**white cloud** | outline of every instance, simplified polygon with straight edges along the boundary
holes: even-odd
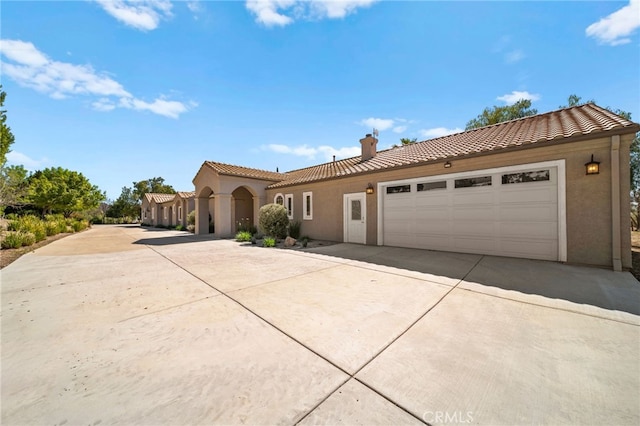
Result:
[[[515,63],[523,59],[525,56],[522,50],[518,49],[505,53],[505,62],[510,64]]]
[[[47,158],[43,158],[39,160],[35,160],[24,154],[16,151],[11,151],[6,155],[7,163],[10,165],[22,165],[28,170],[33,171],[38,169],[50,162]]]
[[[360,125],[371,128],[374,128],[380,131],[384,131],[389,129],[393,127],[395,122],[393,119],[387,119],[377,118],[369,117],[371,118],[364,119],[359,122]]]
[[[536,94],[532,94],[526,91],[513,91],[509,94],[506,94],[502,96],[497,97],[497,100],[505,101],[504,102],[509,105],[515,104],[518,101],[523,99],[527,100],[536,101],[540,99],[540,95]]]
[[[161,19],[167,19],[171,17],[172,3],[168,0],[95,0],[105,11],[118,20],[131,27],[144,31],[153,30],[157,28]]]
[[[397,133],[401,133],[407,130],[408,126],[402,125],[404,126],[397,126],[392,129],[393,132]]]
[[[425,129],[419,130],[420,135],[425,138],[430,139],[448,135],[461,132],[464,130],[460,128],[456,128],[450,129],[443,127],[436,127],[438,128]]]
[[[146,102],[135,97],[120,84],[105,73],[96,72],[90,65],[79,65],[52,60],[40,51],[31,43],[18,40],[0,40],[0,55],[11,62],[0,61],[4,75],[10,77],[20,85],[46,94],[55,99],[64,99],[70,96],[79,95],[94,97],[98,98],[91,104],[94,109],[101,111],[110,111],[118,106],[138,110],[147,110],[160,115],[175,118],[189,109],[185,104],[177,101],[168,101],[162,97],[156,99],[152,102]]]
[[[599,43],[614,46],[628,43],[632,40],[628,37],[640,27],[640,0],[630,0],[629,4],[595,23],[588,26],[585,31],[587,36],[596,38]]]
[[[359,155],[362,150],[358,147],[352,147],[334,148],[330,146],[323,145],[318,147],[311,147],[307,145],[304,145],[292,147],[280,144],[270,144],[262,147],[265,150],[267,150],[282,154],[286,154],[304,157],[312,160],[319,156],[323,159],[328,161],[332,159],[334,155],[338,158],[347,158]]]
[[[293,22],[297,19],[322,19],[326,18],[335,19],[340,19],[355,11],[359,8],[367,7],[376,2],[378,0],[247,0],[245,4],[247,9],[256,16],[256,21],[268,27],[273,26],[285,26]]]

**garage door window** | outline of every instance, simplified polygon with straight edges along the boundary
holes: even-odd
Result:
[[[410,185],[400,185],[396,186],[390,186],[386,188],[386,193],[388,194],[405,193],[410,192]]]
[[[509,184],[530,182],[549,181],[550,179],[550,170],[538,170],[540,171],[535,171],[516,173],[506,174],[502,175],[502,184]]]
[[[437,181],[439,182],[418,183],[417,186],[417,191],[419,192],[424,191],[428,191],[440,189],[446,189],[446,181]]]
[[[484,176],[480,177],[477,177],[461,179],[455,179],[455,188],[479,187],[484,186],[491,186],[492,182],[491,181],[491,176]]]

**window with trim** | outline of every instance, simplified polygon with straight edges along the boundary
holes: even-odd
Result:
[[[438,181],[436,182],[418,183],[417,186],[417,190],[418,192],[435,190],[442,189],[446,189],[447,185],[446,186],[446,181]]]
[[[313,214],[313,207],[312,192],[303,192],[303,219],[306,220],[312,220]]]
[[[545,181],[550,181],[550,172],[547,168],[547,170],[532,171],[526,172],[521,172],[506,174],[502,175],[502,184],[511,184],[532,182]]]
[[[386,193],[389,194],[411,192],[411,190],[410,185],[399,185],[395,186],[390,186],[386,187]]]
[[[275,195],[274,199],[274,203],[277,204],[285,206],[284,205],[284,198],[282,194],[279,193]]]
[[[285,207],[287,211],[287,215],[289,219],[293,219],[293,194],[286,194],[284,197],[284,207]]]
[[[477,177],[460,179],[456,179],[454,185],[455,188],[480,187],[483,186],[492,186],[492,180],[491,176],[483,176],[481,177]]]
[[[163,207],[163,211],[164,219],[168,219],[167,218],[168,214],[167,216],[168,209],[167,207]]]
[[[182,221],[182,207],[180,206],[178,206],[178,220]]]
[[[151,219],[154,220],[155,220],[155,208],[152,208],[151,211]]]

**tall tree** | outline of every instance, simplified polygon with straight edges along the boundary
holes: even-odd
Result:
[[[14,142],[14,136],[11,131],[10,127],[6,123],[7,118],[6,113],[7,111],[3,109],[5,100],[6,94],[2,89],[2,85],[0,85],[0,167],[4,167],[6,160],[6,156],[9,151],[10,153],[10,147]]]
[[[136,202],[141,202],[141,201],[145,193],[163,193],[172,194],[177,193],[172,186],[164,184],[164,178],[160,177],[155,177],[150,179],[144,180],[137,182],[133,182],[133,188],[132,195]]]
[[[411,138],[401,138],[400,140],[400,144],[394,144],[393,147],[394,148],[401,146],[405,146],[409,145],[414,144],[417,142],[417,138],[409,139]]]
[[[25,204],[28,191],[28,171],[21,165],[13,165],[11,166],[4,166],[0,167],[0,214],[2,214],[6,207],[19,207]]]
[[[531,109],[531,100],[521,99],[512,105],[500,106],[494,106],[491,108],[485,108],[482,113],[475,118],[469,121],[466,125],[466,130],[473,129],[499,123],[525,117],[534,115],[539,112],[535,109]]]
[[[138,217],[140,214],[140,207],[133,194],[133,190],[128,187],[123,187],[121,194],[109,207],[105,214],[109,217]]]
[[[106,198],[106,194],[90,183],[88,179],[78,172],[72,171],[60,167],[56,168],[48,168],[34,173],[29,179],[29,202],[36,207],[41,209],[43,213],[62,213],[67,216],[74,212],[79,212],[98,207],[101,201]]]

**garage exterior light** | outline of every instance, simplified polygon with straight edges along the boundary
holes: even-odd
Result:
[[[599,166],[600,162],[594,161],[594,157],[592,153],[590,162],[585,163],[586,171],[586,175],[590,175],[599,174]]]

